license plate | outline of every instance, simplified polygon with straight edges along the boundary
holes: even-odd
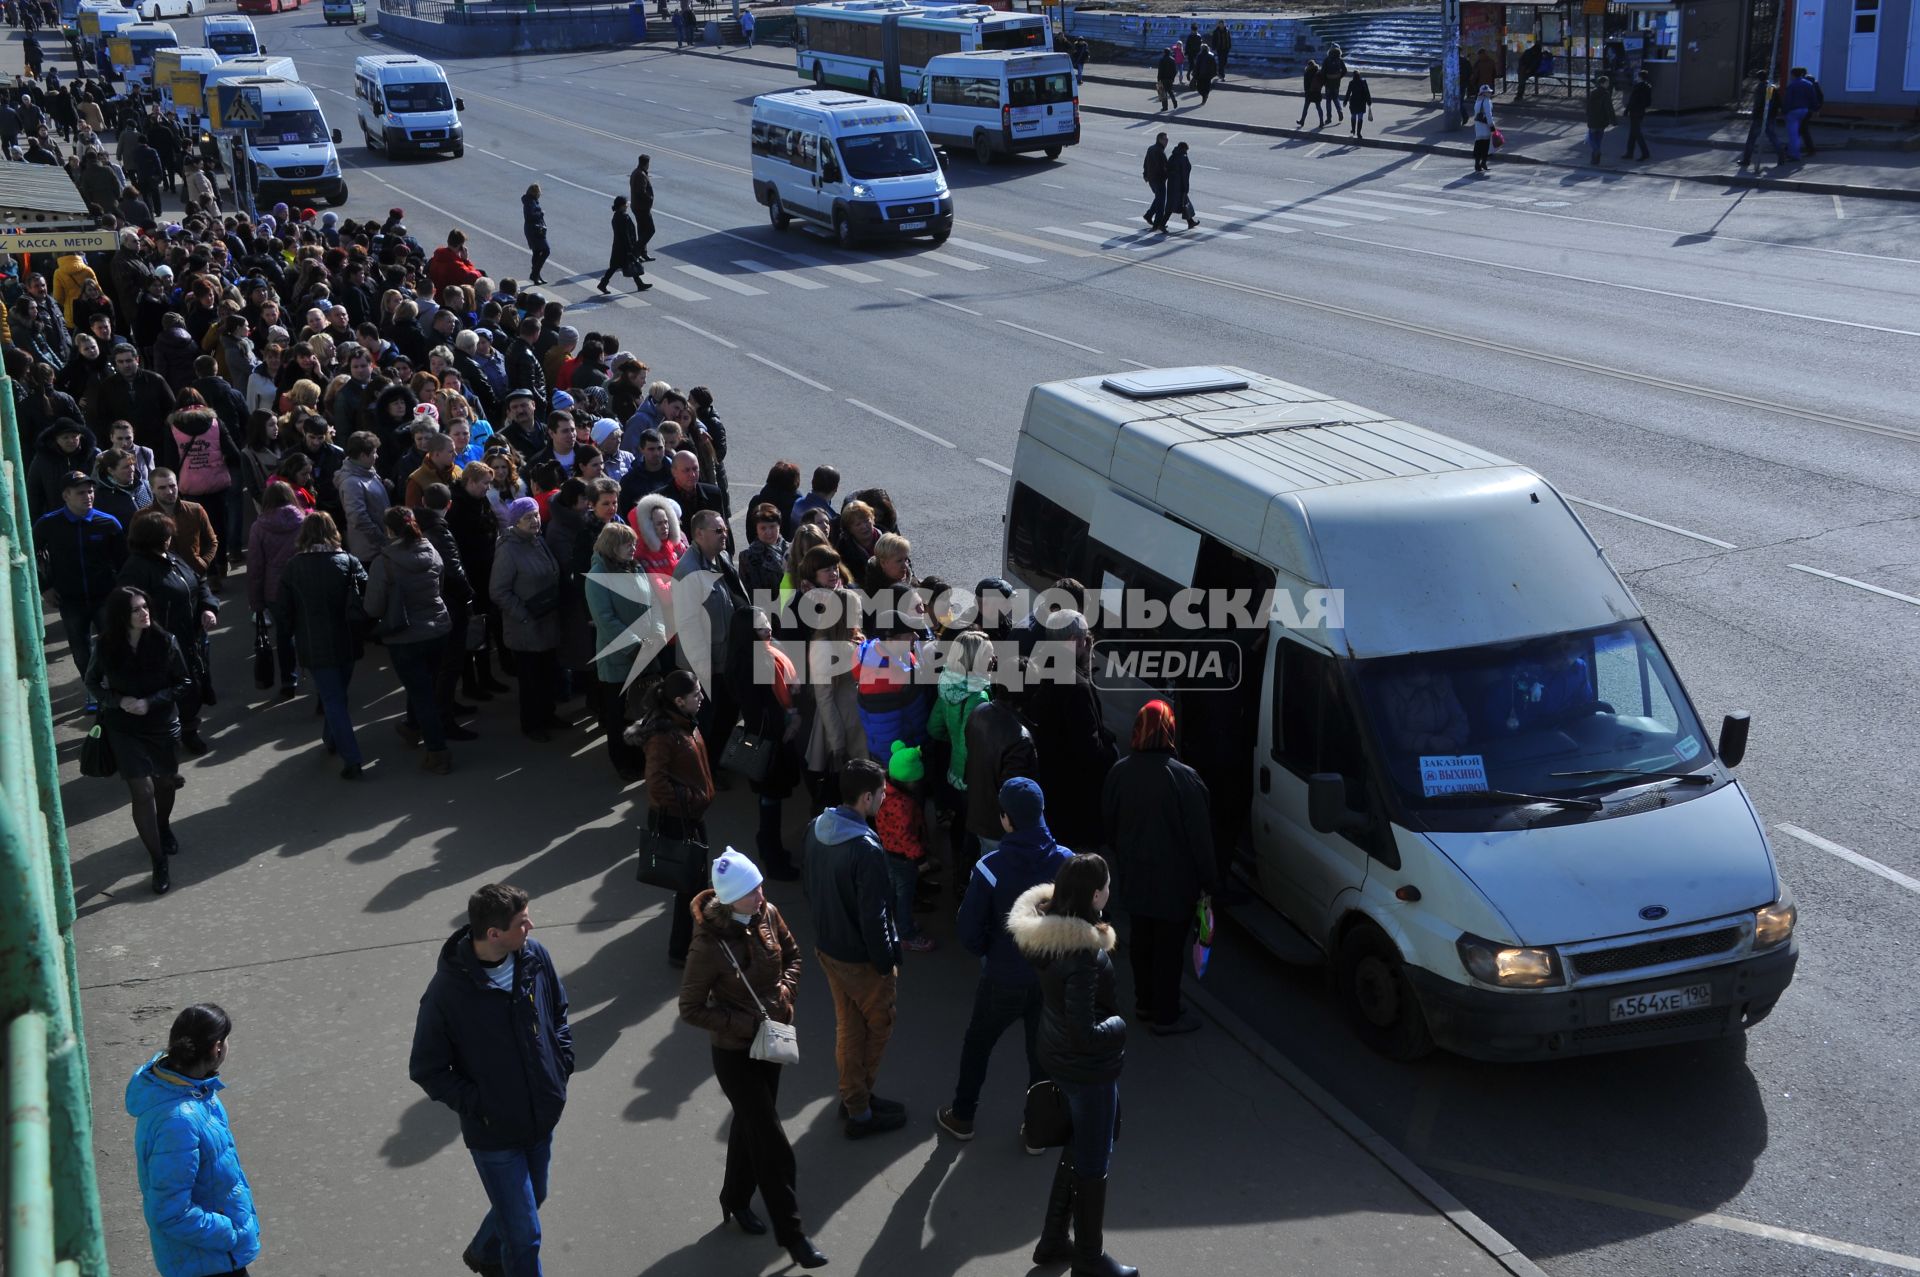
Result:
[[[925,220],[912,221],[902,222],[898,224],[899,229],[904,230],[913,230],[926,229],[927,223]]]
[[[309,186],[292,188],[290,193],[295,196],[311,196],[317,194],[317,187]]]
[[[1709,983],[1691,986],[1631,995],[1612,999],[1609,1004],[1609,1021],[1616,1022],[1668,1015],[1712,1005],[1712,987]]]

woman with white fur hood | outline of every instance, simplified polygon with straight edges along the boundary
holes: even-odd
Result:
[[[637,501],[626,519],[641,540],[634,559],[641,569],[649,574],[657,589],[670,590],[675,567],[688,546],[681,527],[679,504],[664,494],[654,494]]]
[[[1108,1177],[1118,1112],[1118,1079],[1124,1065],[1127,1024],[1119,1015],[1112,958],[1116,936],[1101,916],[1110,895],[1110,874],[1103,857],[1080,853],[1064,865],[1053,883],[1035,886],[1018,896],[1006,923],[1017,949],[1038,972],[1044,1005],[1036,1044],[1040,1064],[1063,1093],[1072,1116],[1073,1134],[1056,1172],[1034,1261],[1038,1266],[1071,1260],[1073,1277],[1137,1277],[1137,1268],[1118,1263],[1104,1253],[1103,1230]]]

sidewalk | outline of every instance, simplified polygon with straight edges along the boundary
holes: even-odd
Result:
[[[1838,125],[1818,129],[1824,149],[1800,165],[1776,166],[1763,138],[1756,153],[1757,169],[1741,170],[1735,164],[1746,137],[1747,118],[1711,113],[1674,117],[1650,117],[1646,133],[1654,159],[1644,163],[1621,160],[1627,133],[1623,124],[1607,131],[1600,168],[1588,165],[1583,112],[1578,100],[1529,98],[1517,109],[1505,94],[1496,98],[1496,120],[1508,143],[1495,157],[1495,164],[1533,164],[1612,174],[1632,174],[1704,184],[1900,200],[1920,200],[1920,153],[1838,145],[1845,133]],[[1433,153],[1471,161],[1471,130],[1448,127],[1424,77],[1369,75],[1376,102],[1364,139],[1355,144],[1343,122],[1320,128],[1294,126],[1300,112],[1299,78],[1264,77],[1257,68],[1218,84],[1207,106],[1183,87],[1180,106],[1171,112],[1158,112],[1150,67],[1090,62],[1082,87],[1081,109],[1097,114],[1138,119],[1165,118],[1183,125],[1350,146]],[[770,73],[793,76],[793,52],[785,47],[684,49],[684,54],[766,67]]]

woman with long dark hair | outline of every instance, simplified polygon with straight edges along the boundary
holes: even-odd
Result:
[[[218,1004],[200,1003],[181,1010],[173,1022],[166,1047],[134,1072],[124,1093],[127,1112],[136,1119],[134,1159],[155,1265],[161,1277],[247,1277],[247,1265],[260,1254],[259,1229],[250,1183],[244,1173],[219,1091],[225,1087],[218,1072],[227,1059],[232,1020]]]
[[[171,550],[177,526],[172,518],[151,507],[134,518],[127,532],[128,557],[116,583],[135,588],[150,601],[153,622],[177,641],[192,678],[192,691],[178,703],[179,739],[195,756],[205,754],[209,747],[199,734],[199,717],[209,683],[206,645],[201,635],[216,625],[220,602],[211,592],[207,583],[185,559]]]
[[[353,670],[362,652],[361,638],[349,621],[350,604],[358,601],[367,589],[367,572],[360,562],[342,549],[339,531],[331,515],[319,510],[302,519],[296,539],[294,555],[282,570],[280,600],[287,626],[294,636],[299,665],[310,673],[323,712],[322,741],[328,753],[336,753],[343,759],[342,779],[355,779],[362,774],[364,760],[353,729],[347,693]]]
[[[155,622],[145,592],[122,585],[109,594],[84,680],[90,699],[101,706],[99,723],[113,751],[118,774],[128,785],[135,828],[151,859],[153,893],[162,895],[171,887],[168,857],[179,850],[169,823],[180,781],[176,747],[181,732],[176,703],[192,686],[192,675],[175,639]]]
[[[651,714],[630,733],[630,740],[644,749],[650,825],[665,837],[687,839],[703,844],[708,842],[704,817],[715,795],[707,747],[695,722],[705,697],[696,675],[682,668],[667,673],[656,689]],[[669,965],[685,967],[693,930],[692,893],[677,893],[670,911]]]
[[[369,566],[364,607],[377,625],[391,614],[402,623],[384,634],[386,649],[407,698],[408,716],[395,728],[410,745],[425,745],[421,768],[435,774],[447,774],[452,766],[434,682],[451,629],[451,616],[442,595],[443,560],[422,532],[412,509],[395,505],[382,516],[387,540]]]
[[[1113,962],[1114,931],[1101,919],[1110,894],[1110,875],[1103,857],[1080,853],[1064,864],[1053,883],[1032,887],[1018,897],[1006,923],[1017,948],[1039,974],[1043,1004],[1037,1047],[1040,1065],[1065,1096],[1072,1118],[1072,1136],[1057,1168],[1034,1261],[1036,1266],[1071,1261],[1075,1277],[1137,1277],[1137,1269],[1114,1261],[1104,1253],[1103,1228],[1109,1169],[1118,1109],[1118,1080],[1124,1064],[1127,1024],[1118,1013]]]

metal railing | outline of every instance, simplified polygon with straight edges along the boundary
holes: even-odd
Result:
[[[92,1113],[73,934],[75,908],[58,773],[26,483],[27,450],[20,436],[11,381],[0,371],[0,585],[5,597],[0,600],[0,913],[8,920],[0,946],[0,1020],[5,1027],[6,1126],[4,1277],[105,1277],[108,1271],[93,1154]]]

